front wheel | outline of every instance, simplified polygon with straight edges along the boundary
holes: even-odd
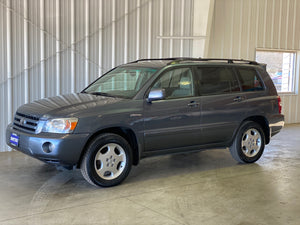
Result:
[[[132,153],[131,148],[127,141],[122,137],[118,135],[114,134],[107,133],[98,136],[91,142],[83,158],[81,165],[81,171],[83,176],[87,181],[93,185],[98,186],[108,187],[116,185],[121,183],[128,175],[130,171],[132,163]]]
[[[243,123],[239,130],[231,147],[230,146],[230,151],[233,158],[237,161],[241,163],[252,163],[258,160],[261,156],[264,150],[265,144],[265,136],[263,131],[260,125],[256,123],[251,121],[246,121],[248,122]]]

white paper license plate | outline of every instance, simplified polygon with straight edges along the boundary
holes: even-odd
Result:
[[[10,143],[15,146],[18,146],[19,144],[19,136],[17,134],[13,133],[11,133],[10,139]]]

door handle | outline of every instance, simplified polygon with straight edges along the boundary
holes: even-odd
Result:
[[[245,99],[244,98],[243,96],[238,96],[232,100],[236,101],[234,102],[239,102]]]
[[[188,107],[198,107],[199,105],[200,104],[194,101],[191,101],[188,105]]]

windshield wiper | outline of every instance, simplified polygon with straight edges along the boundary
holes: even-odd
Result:
[[[112,95],[107,93],[101,92],[90,92],[92,93],[87,93],[89,94],[101,96],[111,97],[115,97],[114,98],[116,97]]]

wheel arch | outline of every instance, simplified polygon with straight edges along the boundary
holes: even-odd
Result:
[[[138,145],[137,138],[133,130],[129,128],[123,127],[110,127],[112,128],[107,128],[100,130],[99,130],[89,137],[89,138],[85,144],[80,156],[79,160],[77,164],[77,168],[80,168],[81,163],[84,155],[87,150],[87,148],[89,145],[95,138],[96,137],[104,133],[110,133],[118,135],[124,138],[128,142],[131,147],[133,151],[132,153],[133,159],[132,164],[134,165],[138,165],[140,157]]]
[[[240,129],[243,123],[247,122],[248,121],[252,121],[257,123],[261,126],[264,133],[265,139],[265,144],[269,144],[270,140],[270,134],[269,123],[267,119],[263,116],[262,116],[256,115],[258,116],[251,116],[245,119],[241,122],[232,139],[231,144],[233,143],[234,139],[234,138],[237,134],[237,133]]]

